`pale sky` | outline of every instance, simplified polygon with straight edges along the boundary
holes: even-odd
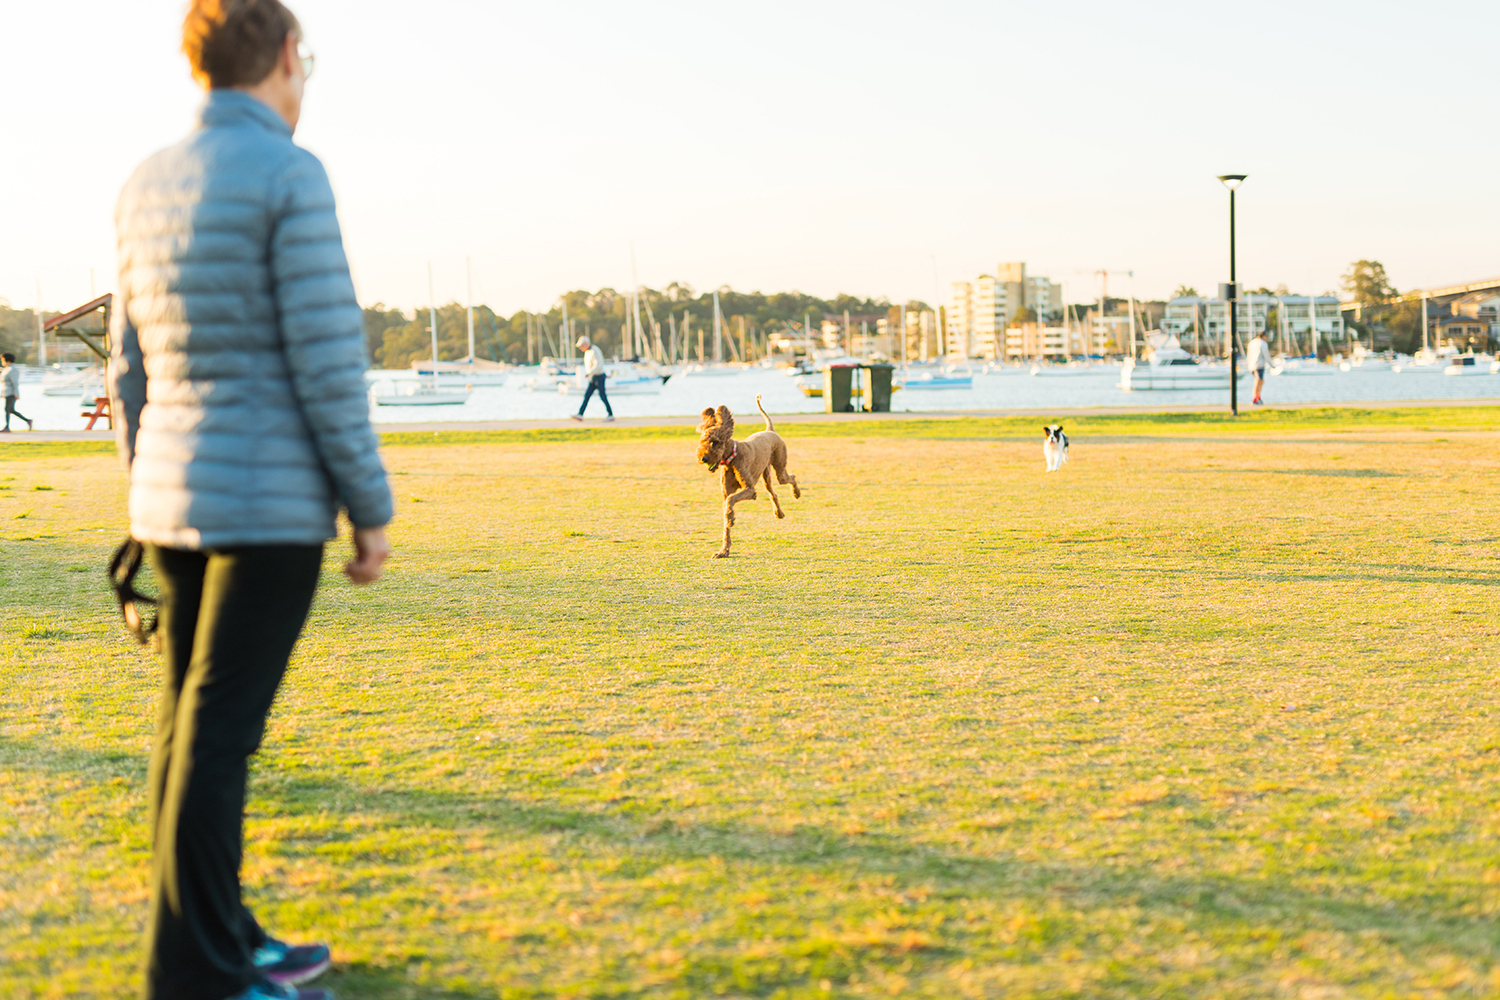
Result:
[[[1018,3],[763,2],[752,4],[294,0],[317,62],[296,140],[321,157],[332,178],[360,300],[411,307],[427,302],[426,262],[433,261],[439,300],[464,299],[464,257],[473,259],[475,298],[504,311],[547,308],[564,289],[630,286],[632,244],[640,282],[921,299],[1012,259],[1066,284],[1070,302],[1098,294],[1097,269],[1112,270],[1110,292],[1161,298],[1182,282],[1207,292],[1227,276],[1227,197],[1215,174],[1248,173],[1239,197],[1240,280],[1325,292],[1354,258],[1381,259],[1401,290],[1500,275],[1495,56],[1500,4],[1442,2],[1110,3],[1083,0]],[[135,163],[184,136],[201,97],[177,48],[182,0],[0,0],[0,296],[21,307],[67,308],[114,284],[112,204]]]

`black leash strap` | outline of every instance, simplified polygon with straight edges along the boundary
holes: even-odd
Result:
[[[141,543],[132,538],[128,538],[112,555],[108,570],[111,582],[127,627],[140,644],[147,644],[158,627],[158,619],[154,610],[157,603],[155,599],[137,592],[133,584],[141,565],[144,551]],[[153,609],[149,622],[144,618],[136,605],[148,606]]]

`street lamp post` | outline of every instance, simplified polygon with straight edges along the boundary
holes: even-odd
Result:
[[[1228,348],[1231,380],[1230,386],[1231,415],[1237,415],[1237,359],[1236,352],[1237,330],[1237,310],[1238,290],[1236,282],[1235,243],[1235,190],[1246,179],[1246,175],[1231,175],[1218,175],[1218,179],[1229,189],[1229,284],[1222,286],[1229,313],[1229,339]]]

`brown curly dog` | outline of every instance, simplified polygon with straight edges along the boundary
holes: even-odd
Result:
[[[772,485],[771,473],[774,469],[778,484],[790,484],[794,499],[801,496],[798,480],[787,471],[787,448],[785,442],[774,430],[771,419],[761,404],[759,394],[755,401],[766,421],[766,428],[741,441],[733,440],[734,420],[727,406],[704,409],[697,452],[699,460],[713,473],[723,467],[722,478],[724,527],[722,548],[713,555],[715,559],[729,556],[731,527],[735,524],[734,506],[742,500],[753,500],[758,496],[754,484],[757,479],[762,479],[770,495],[778,518],[786,517]]]

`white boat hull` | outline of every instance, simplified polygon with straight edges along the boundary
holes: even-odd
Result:
[[[746,366],[733,363],[705,363],[689,365],[680,371],[680,377],[691,377],[695,378],[710,377],[721,377],[737,375],[747,370]]]
[[[371,401],[378,406],[428,406],[461,405],[467,402],[471,394],[468,390],[435,389],[430,386],[422,386],[416,387],[402,386],[393,392],[371,392]]]
[[[661,392],[664,384],[660,378],[632,380],[618,383],[610,380],[606,381],[605,393],[609,396],[642,395],[655,395]],[[573,379],[557,380],[553,381],[533,379],[527,384],[530,391],[556,392],[561,395],[582,397],[587,392],[587,384],[580,385]]]
[[[1164,390],[1227,389],[1231,383],[1228,369],[1195,365],[1134,365],[1127,363],[1122,369],[1119,387],[1127,391]]]

